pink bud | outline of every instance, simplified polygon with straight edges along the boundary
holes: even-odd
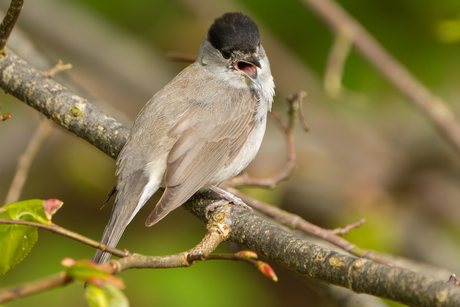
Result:
[[[266,263],[262,262],[263,261],[258,261],[257,263],[257,267],[260,272],[271,279],[276,282],[278,281],[278,279],[274,271],[271,267],[271,266]]]
[[[73,259],[69,258],[66,258],[61,261],[61,265],[66,266],[64,267],[69,267],[75,265],[76,263],[77,262]]]
[[[48,199],[43,201],[43,205],[46,217],[50,222],[51,220],[51,218],[58,209],[62,206],[63,202],[57,199]]]
[[[241,252],[237,252],[236,255],[244,257],[251,259],[258,259],[258,257],[257,253],[256,253],[252,251],[239,251]]]

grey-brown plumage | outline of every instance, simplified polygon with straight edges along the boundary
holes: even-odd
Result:
[[[270,109],[274,93],[274,86],[267,58],[261,45],[257,27],[248,17],[240,13],[228,13],[215,21],[202,43],[197,61],[186,68],[161,90],[146,104],[137,117],[128,140],[117,160],[117,197],[108,223],[104,231],[101,243],[111,247],[115,247],[129,222],[150,197],[161,187],[165,188],[163,195],[146,222],[146,226],[152,226],[173,210],[181,205],[200,189],[213,185],[217,185],[241,172],[254,158],[260,146],[265,129],[266,113]],[[218,40],[222,46],[233,46],[233,50],[220,50],[210,43],[209,34],[215,35],[224,35]],[[98,263],[106,262],[111,255],[98,250],[92,260]],[[234,33],[244,32],[247,25],[253,23],[248,29],[254,37],[254,25],[257,30],[257,39],[249,39],[244,35],[235,36]],[[224,34],[229,27],[237,29],[230,34]],[[223,31],[212,32],[217,28]]]

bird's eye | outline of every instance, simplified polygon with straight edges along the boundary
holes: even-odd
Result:
[[[224,59],[228,59],[226,60],[230,59],[231,55],[231,52],[221,51],[221,53]]]

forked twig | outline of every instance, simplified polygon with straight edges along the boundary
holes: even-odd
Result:
[[[403,269],[406,269],[380,256],[363,249],[346,240],[329,230],[322,228],[307,221],[295,214],[287,212],[276,207],[253,198],[231,187],[221,186],[224,189],[238,197],[247,204],[270,217],[279,221],[288,227],[300,230],[304,232],[315,236],[333,244],[357,256],[375,261],[384,264]]]
[[[249,186],[261,187],[265,188],[274,189],[277,184],[281,181],[289,179],[296,167],[296,155],[294,139],[294,129],[297,118],[299,118],[306,132],[309,130],[308,126],[305,121],[305,118],[303,114],[302,102],[304,97],[306,97],[306,93],[303,91],[290,96],[286,99],[289,104],[289,112],[288,110],[289,117],[287,125],[277,111],[272,110],[269,114],[283,133],[285,135],[287,151],[287,159],[285,165],[275,174],[267,178],[254,178],[250,177],[245,173],[225,182],[225,185],[234,187]]]
[[[60,58],[57,63],[49,70],[48,71],[44,71],[45,76],[49,78],[55,77],[54,76],[58,73],[67,70],[74,68],[72,67],[74,66],[70,63],[64,64],[62,60]]]

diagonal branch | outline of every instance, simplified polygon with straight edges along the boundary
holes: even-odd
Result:
[[[44,120],[40,122],[40,123],[38,128],[35,133],[30,140],[27,148],[23,154],[19,158],[15,175],[14,176],[9,190],[6,197],[5,201],[5,205],[12,203],[19,200],[21,193],[26,181],[28,176],[29,170],[35,158],[39,152],[42,146],[47,139],[51,132],[52,127],[50,122]]]
[[[130,253],[123,251],[113,248],[108,247],[96,241],[79,234],[66,229],[54,224],[48,225],[34,222],[18,220],[14,220],[4,219],[0,218],[0,224],[22,225],[24,226],[35,227],[47,230],[52,232],[72,239],[92,247],[97,248],[110,253],[119,257],[126,257]]]
[[[420,306],[460,306],[460,288],[425,275],[372,262],[367,260],[340,254],[298,238],[293,234],[237,206],[229,206],[231,211],[227,216],[227,221],[231,228],[229,235],[230,240],[248,247],[267,258],[284,266],[293,271],[321,282],[345,287],[357,292],[362,292],[387,298],[411,305]],[[57,83],[48,79],[41,73],[10,52],[5,59],[0,59],[0,87],[41,112],[71,132],[83,138],[113,158],[115,158],[124,144],[129,131],[115,120],[93,106],[84,99],[75,95]],[[203,191],[190,198],[184,206],[189,211],[206,223],[205,208],[215,200],[220,200],[220,196],[210,191]]]
[[[439,97],[433,94],[414,76],[400,63],[384,49],[384,48],[359,22],[354,19],[338,4],[332,0],[302,0],[306,4],[328,24],[333,29],[338,33],[345,36],[353,43],[356,48],[392,85],[417,106],[438,130],[441,134],[453,147],[460,154],[460,124],[449,106]]]
[[[6,57],[0,61],[0,87],[10,94],[42,113],[47,117],[52,119],[55,123],[84,139],[114,159],[124,145],[129,134],[129,130],[114,119],[92,105],[85,99],[78,96],[53,80],[48,78],[44,73],[34,68],[10,51]]]
[[[276,207],[255,199],[242,193],[235,189],[227,187],[223,187],[224,189],[233,194],[255,209],[280,222],[290,228],[300,230],[304,232],[315,236],[328,242],[333,244],[354,255],[384,264],[403,269],[406,269],[399,265],[388,260],[378,255],[361,248],[341,237],[332,231],[322,228],[307,221],[295,214],[287,212]],[[346,228],[345,232],[352,227],[357,227],[355,223]],[[360,220],[357,224],[362,223]]]
[[[57,287],[63,286],[67,284],[72,282],[73,280],[67,273],[63,272],[59,272],[58,274],[45,278],[41,280],[12,288],[6,289],[0,291],[0,303],[1,303],[28,296],[43,292]]]
[[[12,30],[18,18],[24,4],[24,0],[12,0],[8,9],[7,13],[2,22],[0,26],[0,54],[6,55],[6,49],[5,47]]]

